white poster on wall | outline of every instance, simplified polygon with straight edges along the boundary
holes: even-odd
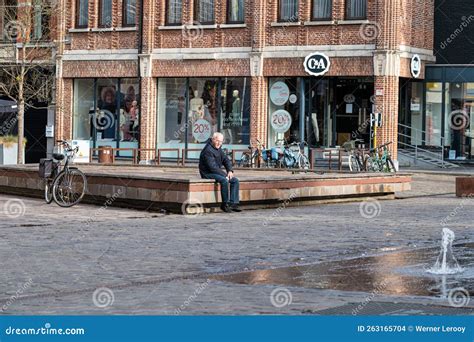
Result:
[[[75,156],[74,163],[89,163],[90,147],[90,141],[88,140],[72,140],[71,144],[74,149],[78,145],[79,149]]]

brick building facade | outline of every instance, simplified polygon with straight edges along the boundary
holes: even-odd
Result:
[[[275,0],[210,0],[202,1],[144,0],[143,4],[130,0],[59,0],[62,9],[59,13],[61,47],[57,55],[57,106],[55,132],[57,139],[90,140],[91,147],[105,145],[147,148],[165,147],[198,148],[209,134],[216,130],[224,132],[226,144],[233,148],[243,148],[257,139],[272,147],[278,139],[306,140],[313,146],[334,146],[357,136],[368,140],[367,123],[370,112],[377,111],[383,114],[383,126],[378,132],[378,142],[393,142],[392,151],[396,159],[400,86],[413,78],[411,69],[413,55],[421,58],[420,79],[424,78],[425,63],[433,63],[433,0],[319,0],[305,1]],[[322,76],[311,76],[304,68],[305,57],[314,53],[324,54],[331,64]],[[275,118],[283,118],[284,124],[272,123]],[[142,159],[150,158],[150,153],[143,153]]]

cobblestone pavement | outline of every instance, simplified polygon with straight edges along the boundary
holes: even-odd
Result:
[[[404,199],[388,201],[334,204],[248,211],[230,214],[219,213],[188,217],[114,208],[81,205],[68,209],[46,204],[40,200],[0,195],[0,257],[2,268],[0,275],[0,309],[5,314],[176,314],[299,314],[362,301],[368,297],[367,293],[287,287],[292,304],[282,306],[272,300],[271,293],[279,286],[230,284],[207,279],[212,274],[321,262],[439,245],[442,221],[456,233],[456,242],[474,241],[474,199],[462,199],[454,197],[454,177],[447,175],[433,175],[415,174],[412,191],[398,195]],[[378,302],[402,302],[447,305],[442,299],[415,297],[383,297],[373,293]]]

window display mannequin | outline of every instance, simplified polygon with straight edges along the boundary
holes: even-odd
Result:
[[[195,92],[194,90],[194,98],[190,100],[190,116],[193,120],[193,122],[199,119],[204,118],[204,101],[199,95],[199,93],[197,89]]]
[[[138,128],[139,122],[139,113],[138,104],[136,100],[134,100],[131,105],[130,114],[130,129],[129,129],[131,136],[131,141],[137,141],[139,137],[138,138],[139,126]]]
[[[234,89],[233,93],[232,112],[232,117],[233,117],[232,121],[232,125],[235,126],[241,126],[242,124],[241,105],[241,101],[239,95],[239,91]]]

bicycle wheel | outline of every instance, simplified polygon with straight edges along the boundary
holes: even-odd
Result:
[[[302,155],[299,156],[298,165],[300,169],[304,169],[306,170],[310,168],[310,164],[308,159],[307,156],[302,154]]]
[[[366,158],[366,165],[367,171],[372,172],[377,172],[378,170],[378,166],[375,161],[374,161],[372,157],[371,158],[370,156]]]
[[[80,170],[76,169],[69,169],[61,172],[55,180],[53,186],[53,196],[55,201],[59,206],[64,207],[70,207],[75,205],[79,203],[82,199],[85,193],[87,185],[87,180],[84,174]]]
[[[387,159],[386,162],[386,172],[396,172],[396,169],[394,164],[392,160],[391,159]]]
[[[349,158],[349,168],[351,172],[360,172],[360,169],[359,164],[355,156],[354,155],[350,155]]]
[[[52,190],[53,188],[51,179],[45,179],[44,197],[47,204],[50,204],[53,200],[53,192]]]

